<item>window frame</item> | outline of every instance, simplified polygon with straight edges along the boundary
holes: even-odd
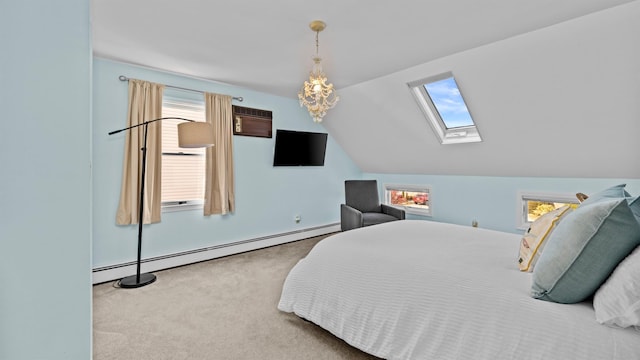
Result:
[[[390,183],[385,183],[383,186],[383,204],[397,208],[403,209],[406,213],[415,215],[431,217],[433,216],[432,201],[432,189],[431,185],[404,184]],[[391,191],[394,190],[417,192],[423,192],[428,194],[427,205],[428,203],[428,209],[414,207],[402,205],[396,205],[391,203]]]
[[[574,193],[561,193],[549,192],[527,191],[519,191],[517,196],[516,219],[516,228],[520,230],[527,230],[533,222],[527,220],[528,216],[528,201],[555,202],[553,203],[581,204]]]
[[[165,106],[170,106],[174,108],[179,108],[181,107],[189,111],[202,111],[203,119],[205,119],[205,104],[204,100],[189,99],[173,96],[167,96],[166,93],[163,97],[162,107],[163,109],[163,117],[168,116],[164,112]],[[192,210],[200,210],[204,208],[204,189],[203,187],[202,199],[196,199],[161,201],[161,212],[172,212]],[[195,156],[191,153],[179,154],[183,152],[181,151],[178,153],[166,152],[163,150],[161,155],[164,161],[166,156]],[[191,119],[191,117],[179,114],[175,114],[176,117],[181,117]],[[202,177],[203,184],[205,175],[203,168]],[[164,136],[165,126],[170,124],[163,124],[163,134]],[[205,154],[200,155],[195,155],[196,156],[201,156],[204,158]],[[195,149],[188,149],[192,152]],[[177,131],[177,126],[174,131]]]
[[[482,140],[475,121],[467,105],[461,90],[452,72],[448,71],[443,73],[418,80],[410,82],[407,84],[411,92],[431,127],[438,138],[441,144],[449,144],[466,143],[481,142]],[[446,125],[432,100],[431,96],[426,89],[425,85],[442,80],[452,78],[454,81],[471,119],[474,125],[449,128]]]

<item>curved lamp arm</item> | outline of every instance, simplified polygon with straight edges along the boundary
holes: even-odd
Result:
[[[164,120],[182,120],[188,123],[184,123],[178,124],[179,147],[187,148],[208,147],[214,145],[213,132],[209,123],[203,122],[199,122],[189,119],[177,117],[165,117],[147,121],[121,129],[109,132],[108,135],[112,135],[120,132],[145,125],[145,146],[146,144],[146,133],[147,125],[154,122]]]
[[[146,125],[150,123],[162,120],[167,120],[171,119],[178,120],[182,120],[192,122],[196,122],[193,120],[184,118],[174,117],[162,117],[164,118],[160,118],[147,121],[144,122],[139,124],[130,126],[122,129],[109,132],[108,135],[112,135],[123,131],[126,130],[141,126]]]

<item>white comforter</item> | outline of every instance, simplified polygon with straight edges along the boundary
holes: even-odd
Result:
[[[591,302],[569,305],[552,303],[533,299],[529,295],[531,276],[518,270],[516,260],[521,236],[478,228],[418,220],[404,220],[372,226],[333,235],[319,242],[310,253],[293,268],[286,279],[278,307],[281,311],[294,313],[319,325],[353,346],[371,354],[387,359],[524,359],[567,360],[640,359],[640,332],[633,329],[614,329],[596,323]]]

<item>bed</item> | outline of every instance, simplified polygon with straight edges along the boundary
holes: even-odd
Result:
[[[292,268],[285,281],[278,307],[281,311],[295,314],[322,327],[356,348],[384,359],[587,359],[640,359],[640,331],[633,327],[615,328],[596,323],[592,298],[575,304],[563,304],[531,298],[532,273],[520,271],[516,262],[522,235],[465,226],[418,220],[403,220],[339,233],[322,240]]]

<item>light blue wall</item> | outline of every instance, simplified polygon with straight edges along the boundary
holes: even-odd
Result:
[[[22,360],[43,359],[91,359],[91,170],[90,127],[91,59],[89,13],[89,2],[84,0],[39,1],[3,0],[0,5],[0,109],[2,116],[0,123],[0,309],[0,359]]]
[[[625,183],[627,191],[634,196],[640,195],[640,179],[547,178],[464,176],[425,175],[401,175],[364,173],[363,177],[369,179],[377,179],[380,190],[381,199],[384,194],[383,189],[384,184],[405,184],[430,185],[432,191],[431,195],[432,217],[410,215],[408,218],[420,219],[466,225],[470,225],[475,218],[481,227],[508,232],[523,233],[516,228],[516,211],[518,204],[518,191],[535,192],[564,193],[574,194],[580,192],[587,194],[594,193],[610,186]]]
[[[236,189],[236,213],[228,215],[204,217],[201,210],[163,213],[161,223],[145,225],[143,237],[143,257],[151,257],[320,226],[339,222],[339,204],[344,198],[343,181],[348,178],[358,178],[362,174],[330,136],[327,147],[325,167],[272,167],[274,139],[239,136],[233,136]],[[115,216],[119,197],[124,141],[124,134],[108,136],[108,132],[126,126],[127,99],[127,83],[117,79],[121,75],[176,86],[243,97],[245,102],[233,104],[273,111],[273,131],[278,128],[307,131],[326,132],[322,125],[314,124],[306,111],[293,99],[274,96],[237,87],[205,81],[129,65],[104,59],[94,59],[94,81],[93,164],[94,178],[93,263],[95,268],[136,260],[137,226],[115,226]],[[171,94],[192,97],[192,93],[175,91]],[[297,224],[293,221],[295,214],[300,214],[303,220]]]

